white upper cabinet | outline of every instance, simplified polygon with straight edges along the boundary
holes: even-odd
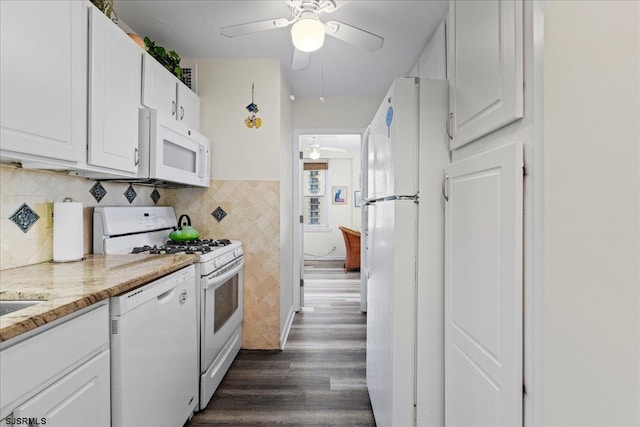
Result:
[[[182,123],[199,131],[200,127],[200,97],[182,82],[178,81],[177,86],[177,94],[178,106],[177,117]]]
[[[137,174],[138,156],[138,110],[140,106],[142,51],[126,34],[101,12],[90,5],[89,22],[89,139],[88,164],[95,166]]]
[[[496,0],[494,1],[450,1],[449,22],[448,72],[450,81],[450,116],[447,125],[451,140],[450,146],[452,150],[460,147],[512,122],[523,117],[523,15],[522,0]]]
[[[170,72],[149,54],[144,54],[143,75],[142,103],[147,107],[155,109],[173,117],[190,127],[199,130],[200,124],[200,97],[180,81]]]
[[[82,1],[0,1],[0,82],[1,103],[0,126],[1,155],[18,160],[28,158],[33,161],[49,162],[69,167],[84,159],[86,142],[86,98],[87,94],[86,65],[86,10]]]

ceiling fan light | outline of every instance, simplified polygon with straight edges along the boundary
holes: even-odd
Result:
[[[317,160],[320,158],[320,154],[318,150],[314,147],[310,153],[309,152],[309,157],[313,160]]]
[[[298,21],[293,24],[291,31],[292,42],[297,49],[304,52],[312,52],[318,50],[324,44],[325,30],[323,25],[313,13],[303,13]]]

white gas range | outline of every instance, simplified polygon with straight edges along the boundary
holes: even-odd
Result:
[[[199,367],[200,386],[199,409],[204,409],[239,351],[242,343],[243,299],[243,276],[244,256],[241,242],[227,239],[209,240],[199,240],[179,243],[167,241],[168,234],[178,225],[173,207],[154,207],[95,207],[94,212],[93,244],[95,254],[119,254],[136,253],[167,254],[186,253],[199,255],[199,259],[195,266],[198,289],[196,302],[200,360]]]

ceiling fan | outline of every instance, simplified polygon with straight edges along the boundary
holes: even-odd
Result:
[[[347,153],[346,149],[334,147],[321,147],[317,141],[315,135],[312,140],[309,144],[310,151],[309,156],[311,159],[316,160],[320,158],[320,150],[331,152]]]
[[[292,61],[292,70],[301,70],[307,67],[309,63],[309,53],[317,50],[323,45],[325,34],[331,36],[368,51],[373,52],[381,48],[384,41],[382,37],[359,28],[337,21],[330,21],[324,22],[319,19],[325,13],[333,13],[337,8],[334,0],[285,0],[292,15],[291,19],[279,18],[240,24],[222,27],[220,31],[223,36],[231,38],[263,31],[291,26],[291,33],[292,41],[296,49]]]

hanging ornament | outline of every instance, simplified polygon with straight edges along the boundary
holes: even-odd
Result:
[[[262,122],[261,118],[257,117],[257,113],[259,112],[258,106],[254,102],[254,83],[252,83],[252,96],[251,103],[245,107],[251,113],[245,120],[245,125],[249,128],[258,128],[261,126]]]

